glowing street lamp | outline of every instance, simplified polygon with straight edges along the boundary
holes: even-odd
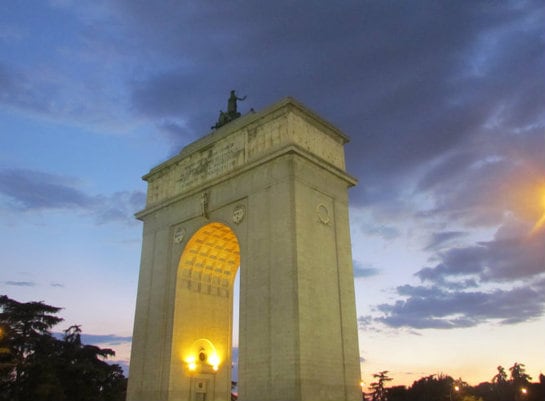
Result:
[[[452,394],[453,396],[453,392],[452,390],[454,390],[454,392],[458,393],[460,390],[460,386],[458,384],[454,384],[450,391],[449,396],[450,400],[452,401],[453,397]]]

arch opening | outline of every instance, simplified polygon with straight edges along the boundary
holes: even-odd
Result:
[[[171,383],[178,388],[188,388],[191,394],[190,399],[200,399],[203,390],[208,393],[207,399],[230,399],[232,374],[233,320],[234,299],[235,293],[234,288],[235,280],[240,264],[240,247],[237,237],[231,228],[221,222],[211,222],[196,231],[186,244],[178,263],[173,331],[173,348],[172,369]]]

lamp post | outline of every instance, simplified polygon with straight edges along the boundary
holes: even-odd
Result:
[[[458,384],[454,384],[451,389],[450,392],[450,401],[454,400],[453,399],[453,389],[455,393],[458,393],[460,390],[460,386]]]
[[[516,392],[515,397],[515,399],[518,401],[523,400],[525,399],[528,393],[528,389],[526,387],[522,387]]]

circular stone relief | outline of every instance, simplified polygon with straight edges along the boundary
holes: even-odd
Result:
[[[330,218],[328,208],[323,204],[319,204],[316,209],[318,217],[319,222],[327,226],[330,222]]]

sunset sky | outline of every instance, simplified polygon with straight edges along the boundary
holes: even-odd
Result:
[[[14,0],[0,4],[0,293],[20,301],[42,301],[62,308],[59,330],[81,323],[86,341],[116,349],[119,362],[128,365],[139,266],[142,226],[132,215],[144,207],[146,185],[140,177],[196,139],[209,133],[232,88],[247,99],[238,106],[242,113],[261,109],[291,95],[352,138],[346,146],[348,172],[360,181],[350,192],[350,215],[363,381],[370,383],[372,374],[387,369],[395,384],[409,384],[422,376],[445,373],[473,384],[492,379],[498,366],[522,362],[535,380],[545,371],[545,7],[544,1],[288,1]]]

